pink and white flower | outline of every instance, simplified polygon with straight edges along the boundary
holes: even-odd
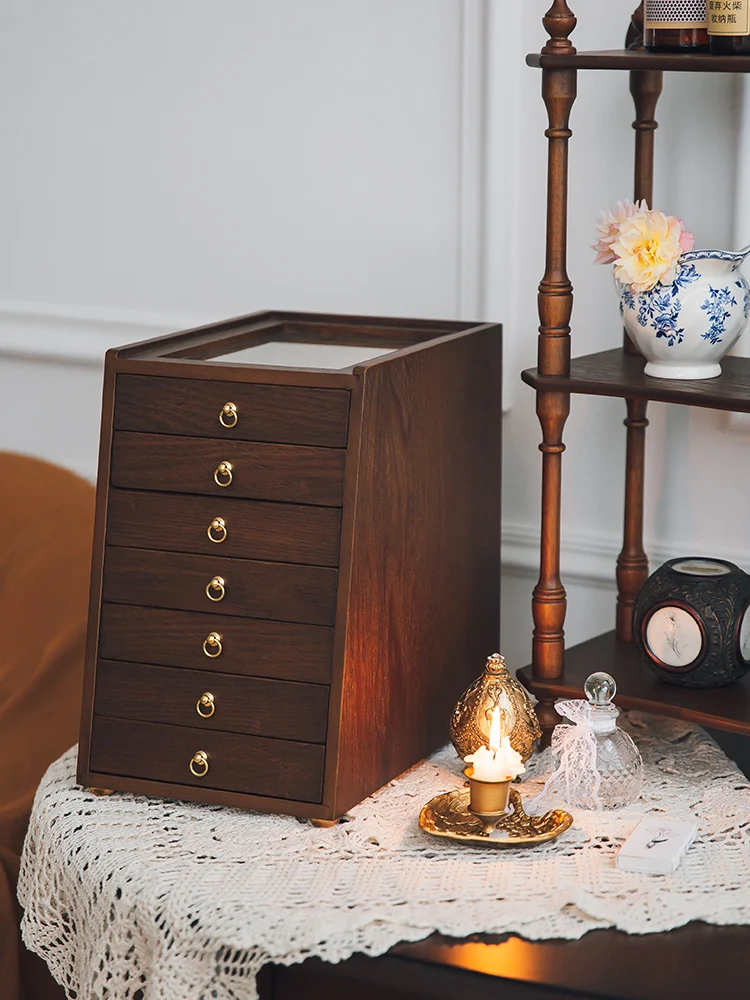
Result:
[[[612,251],[616,258],[614,270],[615,278],[623,284],[629,284],[634,292],[643,292],[651,290],[660,282],[667,286],[674,282],[684,245],[693,245],[692,234],[686,233],[680,220],[656,210],[639,213],[625,220],[620,224],[618,237],[612,244]]]
[[[660,282],[665,285],[672,284],[675,279],[681,255],[693,249],[695,242],[693,235],[686,230],[682,219],[649,209],[646,202],[623,201],[602,212],[596,224],[599,240],[592,246],[597,252],[595,263],[614,265],[614,274],[618,281],[631,287],[634,292],[650,291]]]
[[[636,203],[627,200],[617,202],[614,206],[602,211],[595,225],[600,238],[591,247],[598,252],[595,260],[595,264],[606,264],[615,263],[616,257],[612,250],[612,245],[619,237],[620,225],[627,219],[637,214],[648,210],[648,206],[645,200]]]

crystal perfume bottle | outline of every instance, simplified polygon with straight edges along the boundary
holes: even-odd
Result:
[[[631,737],[615,724],[620,711],[612,704],[616,691],[616,682],[608,673],[598,672],[587,677],[584,688],[590,709],[590,725],[596,744],[595,767],[599,777],[598,797],[601,808],[614,809],[633,803],[639,796],[642,787],[643,773],[642,758]]]
[[[617,809],[632,803],[639,797],[643,778],[643,765],[641,756],[631,737],[616,725],[618,710],[612,703],[616,690],[615,680],[608,673],[598,672],[587,677],[584,687],[587,700],[559,701],[554,708],[574,725],[557,725],[552,735],[552,750],[558,761],[557,768],[547,781],[541,793],[529,804],[535,814],[546,811],[560,798],[571,807],[582,809]]]

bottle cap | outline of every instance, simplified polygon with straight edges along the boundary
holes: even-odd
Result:
[[[613,700],[617,690],[614,678],[606,672],[595,672],[588,677],[584,685],[584,691],[588,700],[592,705],[599,706],[603,706],[610,705]]]
[[[592,706],[591,719],[591,725],[594,732],[604,733],[611,732],[616,728],[615,721],[619,714],[618,710],[612,703],[616,690],[616,683],[613,677],[605,672],[596,672],[589,676],[584,685],[584,691],[589,702]]]

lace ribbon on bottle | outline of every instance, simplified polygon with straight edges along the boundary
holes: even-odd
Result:
[[[558,766],[548,779],[539,795],[525,805],[528,815],[539,815],[559,805],[574,802],[581,808],[601,809],[600,793],[601,775],[597,768],[597,745],[592,723],[592,705],[585,700],[567,700],[558,702],[555,706],[556,711],[574,724],[570,725],[560,724],[555,727],[552,737],[552,751],[558,761]]]

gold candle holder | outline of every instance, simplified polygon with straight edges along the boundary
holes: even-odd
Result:
[[[509,778],[501,781],[485,781],[474,778],[474,767],[470,766],[464,770],[464,775],[468,778],[470,791],[469,811],[481,820],[483,828],[483,833],[488,835],[492,833],[500,817],[504,815],[508,807],[510,787],[513,779]]]

